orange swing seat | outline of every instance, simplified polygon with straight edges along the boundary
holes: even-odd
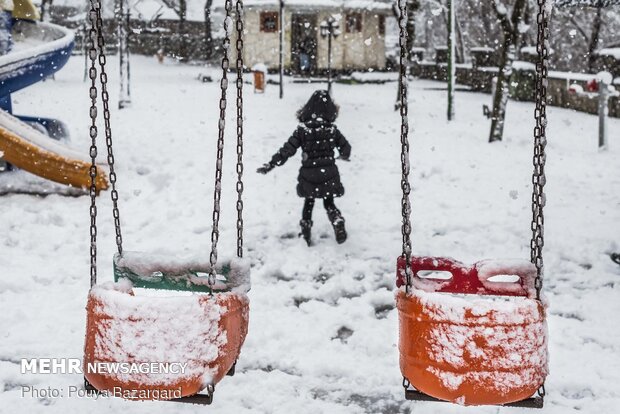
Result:
[[[397,266],[397,284],[400,288],[396,294],[400,331],[400,366],[404,379],[420,392],[434,398],[464,405],[502,405],[522,401],[535,394],[543,384],[548,372],[547,329],[545,318],[545,307],[541,301],[536,299],[534,284],[537,269],[531,263],[520,261],[483,261],[469,266],[451,259],[432,257],[415,257],[411,259],[410,290],[406,291],[405,259],[400,257]],[[424,272],[445,273],[451,277],[444,279],[424,277]],[[507,276],[518,280],[507,281]]]
[[[87,327],[84,362],[85,379],[100,392],[106,392],[118,397],[139,400],[170,400],[194,395],[207,388],[212,392],[215,385],[234,367],[248,330],[249,300],[244,292],[218,292],[212,296],[204,295],[154,297],[135,296],[130,282],[126,281],[96,285],[89,292],[87,306]],[[109,363],[122,363],[117,372],[110,372]],[[175,370],[152,369],[154,362],[158,367],[175,365]],[[148,372],[135,372],[136,367],[148,367]]]

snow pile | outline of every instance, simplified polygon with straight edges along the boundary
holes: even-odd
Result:
[[[615,60],[620,60],[620,47],[616,47],[614,48],[604,48],[599,50],[596,54],[602,56],[612,56]]]
[[[471,325],[476,324],[485,325],[489,324],[512,325],[520,325],[528,323],[542,322],[545,314],[538,301],[529,298],[510,296],[484,296],[437,293],[414,289],[415,296],[424,308],[425,315],[431,320],[455,324]]]
[[[268,71],[267,66],[263,63],[258,63],[254,65],[253,65],[251,69],[253,72],[257,72],[268,73]]]
[[[132,381],[151,386],[164,385],[177,382],[183,377],[188,379],[201,378],[204,385],[211,383],[217,369],[207,367],[219,357],[219,350],[227,343],[226,332],[219,329],[219,321],[226,309],[207,295],[160,297],[146,297],[133,295],[130,282],[121,282],[114,284],[110,282],[93,287],[90,299],[94,304],[94,315],[100,317],[97,324],[94,354],[94,361],[109,362],[133,362],[137,363],[160,362],[188,363],[183,374],[162,372],[158,373],[119,373],[114,376],[122,381]]]
[[[522,61],[513,61],[512,66],[513,70],[526,71],[534,71],[536,70],[536,66],[534,63]]]
[[[80,188],[73,187],[56,183],[22,170],[10,171],[0,172],[0,195],[13,194],[28,194],[41,196],[45,196],[53,194],[57,194],[69,196],[82,196],[88,192]]]

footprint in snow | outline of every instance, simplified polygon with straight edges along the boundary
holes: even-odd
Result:
[[[383,304],[381,305],[377,305],[374,307],[376,319],[385,319],[390,312],[394,309],[394,305],[392,304]]]
[[[331,338],[332,340],[339,339],[341,342],[346,344],[348,339],[349,338],[353,335],[354,331],[346,326],[341,326],[338,330],[335,336]]]

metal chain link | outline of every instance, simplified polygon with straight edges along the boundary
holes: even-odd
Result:
[[[108,78],[105,69],[106,62],[105,45],[105,41],[103,35],[103,23],[101,9],[101,0],[91,0],[91,4],[96,14],[96,25],[97,41],[99,49],[100,82],[101,84],[101,96],[103,108],[104,126],[107,151],[107,161],[109,168],[109,179],[111,186],[111,197],[113,208],[113,216],[115,229],[117,249],[120,256],[122,253],[122,236],[120,220],[120,214],[118,206],[118,193],[116,187],[117,177],[114,165],[115,160],[114,157],[112,143],[112,134],[110,118],[109,101],[109,95],[107,89],[107,84]],[[94,21],[91,20],[91,26]]]
[[[91,124],[89,129],[89,133],[91,140],[90,152],[91,164],[89,169],[90,183],[89,191],[90,199],[90,285],[92,287],[97,283],[97,228],[96,224],[97,214],[96,200],[97,194],[96,182],[97,174],[96,157],[97,159],[97,149],[96,140],[98,133],[96,122],[97,118],[97,97],[98,95],[96,86],[97,74],[96,62],[98,53],[96,47],[96,11],[95,6],[98,2],[91,0],[91,8],[88,13],[91,26],[89,32],[89,38],[90,46],[88,50],[88,56],[91,62],[88,74],[91,81],[91,85],[89,89],[89,94],[91,101],[89,113],[91,120]]]
[[[219,238],[219,225],[220,211],[221,189],[224,139],[226,110],[227,101],[226,95],[228,84],[227,72],[229,68],[229,61],[228,54],[230,47],[230,34],[229,25],[231,21],[232,0],[225,0],[225,13],[224,26],[225,36],[223,42],[223,55],[221,63],[222,73],[222,77],[220,82],[221,94],[219,106],[220,114],[218,126],[217,153],[215,179],[213,214],[213,224],[211,236],[212,245],[210,256],[210,270],[208,279],[208,283],[212,294],[214,285],[216,281],[217,245]]]
[[[549,54],[549,46],[548,11],[546,7],[546,0],[537,0],[539,8],[537,16],[538,31],[537,40],[537,50],[539,57],[536,67],[536,78],[535,115],[536,125],[534,131],[534,147],[533,164],[534,168],[532,179],[533,186],[532,201],[532,212],[533,216],[531,226],[532,233],[531,246],[531,262],[536,266],[537,274],[535,281],[536,297],[540,300],[543,281],[544,267],[542,252],[544,244],[544,218],[543,209],[546,203],[544,188],[546,181],[545,169],[546,157],[545,148],[547,143],[546,134],[547,119],[546,115]]]
[[[236,44],[237,58],[236,62],[237,76],[236,82],[237,98],[237,162],[236,166],[237,178],[236,190],[238,196],[236,205],[237,211],[237,257],[243,257],[243,205],[242,194],[244,189],[242,180],[243,172],[243,72],[244,68],[243,53],[244,8],[242,0],[237,0],[236,5],[236,23],[237,37]]]
[[[401,180],[402,198],[401,202],[402,222],[402,255],[405,259],[406,289],[408,293],[411,282],[411,270],[410,266],[412,249],[411,236],[411,220],[410,222],[411,208],[410,197],[411,187],[409,181],[410,164],[409,157],[409,144],[408,135],[409,131],[408,116],[407,62],[407,32],[406,27],[407,5],[406,0],[398,0],[399,15],[398,18],[400,37],[399,35],[400,57],[399,61],[400,67],[399,75],[400,97],[399,106],[401,118],[401,129],[400,133],[401,143],[401,159],[402,175]]]
[[[410,382],[407,378],[403,376],[403,378],[402,385],[406,392],[408,390],[410,386]]]

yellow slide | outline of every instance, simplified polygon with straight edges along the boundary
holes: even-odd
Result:
[[[89,173],[91,161],[80,153],[59,143],[6,112],[0,109],[0,151],[6,161],[21,169],[49,180],[79,188],[87,189],[91,186]],[[97,191],[106,190],[109,186],[107,176],[102,167],[98,165],[96,183]]]

